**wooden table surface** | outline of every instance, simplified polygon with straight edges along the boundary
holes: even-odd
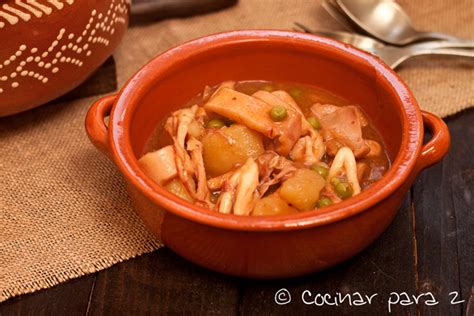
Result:
[[[0,315],[66,315],[171,314],[275,315],[302,314],[338,315],[385,315],[391,311],[393,315],[474,315],[474,108],[447,119],[452,138],[452,146],[448,155],[443,162],[423,172],[412,187],[394,221],[384,234],[367,249],[352,259],[329,270],[297,278],[271,281],[241,279],[218,274],[199,267],[179,257],[166,248],[116,265],[106,270],[79,278],[49,289],[11,299],[0,305]],[[96,84],[103,82],[102,77],[115,73],[113,60],[109,60],[93,79],[73,95],[96,94],[115,89],[115,81],[112,85]],[[275,293],[285,287],[291,293],[292,301],[285,305],[275,304]],[[333,298],[323,305],[320,300],[315,300],[319,305],[306,305],[302,300],[302,295],[306,289],[305,300],[329,293]],[[341,304],[329,306],[337,292],[351,294],[352,306],[348,304],[348,299]],[[358,293],[369,296],[376,294],[370,304],[356,306]]]

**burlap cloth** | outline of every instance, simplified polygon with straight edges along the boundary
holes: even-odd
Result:
[[[0,119],[0,301],[22,294],[53,286],[64,281],[106,268],[116,263],[159,248],[162,244],[149,234],[129,204],[122,180],[114,166],[89,143],[83,127],[84,115],[96,96],[60,104],[49,105],[15,117]],[[155,55],[174,45],[199,36],[220,31],[248,28],[264,28],[291,29],[295,20],[314,28],[337,29],[338,25],[330,19],[316,0],[241,0],[237,6],[223,11],[193,18],[168,20],[147,26],[130,29],[115,54],[119,85],[123,84],[137,69]],[[468,59],[443,57],[415,58],[405,64],[398,71],[412,89],[423,108],[442,116],[450,115],[474,104],[474,62]],[[411,1],[405,0],[401,3],[420,29],[443,31],[465,37],[474,38],[474,8],[472,0]]]

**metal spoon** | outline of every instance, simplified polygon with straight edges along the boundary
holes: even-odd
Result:
[[[402,63],[412,57],[423,55],[444,55],[470,57],[474,57],[474,49],[464,49],[456,48],[457,43],[442,41],[434,41],[419,43],[401,47],[386,45],[381,42],[369,37],[345,32],[323,31],[316,31],[296,22],[295,25],[297,26],[306,32],[335,39],[363,50],[378,56],[388,65],[393,69],[397,67]]]
[[[330,16],[335,20],[342,26],[348,30],[354,32],[360,31],[362,29],[356,25],[344,14],[335,2],[334,0],[323,0],[322,4],[321,5]]]
[[[367,33],[385,42],[395,45],[406,45],[418,41],[430,39],[438,39],[450,41],[465,41],[465,40],[448,34],[435,32],[423,32],[415,29],[409,17],[399,5],[395,1],[389,0],[335,0],[339,7],[349,18]]]

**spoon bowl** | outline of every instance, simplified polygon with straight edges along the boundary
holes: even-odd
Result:
[[[337,4],[344,14],[345,14],[357,25],[366,32],[380,40],[390,44],[403,46],[415,42],[431,39],[454,41],[464,41],[461,39],[444,33],[432,32],[425,32],[416,30],[407,14],[395,1],[387,0],[336,0]]]

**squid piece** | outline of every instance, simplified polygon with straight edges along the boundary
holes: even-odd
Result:
[[[267,136],[271,136],[273,131],[273,122],[267,113],[272,109],[270,105],[260,100],[228,88],[221,88],[216,91],[204,106],[206,110],[216,113],[237,122],[247,126],[252,129],[258,131]]]
[[[188,134],[193,137],[199,140],[201,140],[205,133],[205,131],[204,124],[197,121],[198,120],[193,120],[190,124],[188,130]]]
[[[216,177],[211,178],[207,180],[207,185],[209,189],[209,190],[214,191],[221,189],[224,185],[227,180],[234,174],[235,170],[232,170],[228,172]]]
[[[202,93],[202,101],[204,102],[208,102],[206,101],[210,98],[212,94],[212,90],[213,90],[210,86],[206,85]]]
[[[204,166],[203,158],[202,153],[202,143],[194,138],[191,137],[187,144],[187,148],[190,153],[191,157],[191,161],[192,161],[194,165],[195,175],[197,179],[197,185],[196,189],[195,196],[198,200],[203,201],[210,202],[210,193],[207,184],[206,176],[206,172]]]
[[[304,128],[307,132],[308,135],[300,138],[296,143],[289,155],[292,160],[297,162],[301,162],[308,166],[309,166],[320,161],[326,152],[326,148],[323,139],[322,135],[312,127],[306,119],[304,119]]]
[[[272,120],[269,114],[272,108],[272,105],[257,98],[236,91],[226,87],[222,87],[216,91],[204,106],[206,110],[213,112],[228,118],[238,123],[245,125],[251,129],[261,133],[268,138],[277,140],[277,144],[275,149],[278,153],[286,156],[289,152],[301,134],[301,115],[292,109],[288,108],[288,117],[279,123]]]
[[[259,181],[259,172],[257,163],[250,157],[245,164],[234,172],[225,182],[222,188],[221,194],[218,200],[217,205],[218,211],[221,213],[228,214],[232,213],[238,215],[249,215],[253,209],[256,202],[259,197],[257,190],[256,191]]]
[[[278,96],[280,93],[270,92],[262,90],[258,90],[260,91],[255,92],[252,96],[261,100],[273,106],[279,105],[284,107],[288,110],[289,109],[294,112],[301,114],[302,114],[301,110],[298,106],[294,101],[290,103]],[[282,92],[284,91],[279,91]]]
[[[175,160],[179,178],[193,197],[195,192],[195,184],[192,177],[195,172],[190,156],[186,150],[185,143],[189,128],[190,125],[193,120],[198,107],[195,104],[194,106],[176,111],[168,119],[165,125],[165,128],[172,138],[174,150],[176,155]]]
[[[213,204],[210,201],[210,195],[207,186],[206,177],[202,155],[202,143],[192,136],[192,129],[193,124],[199,124],[196,120],[196,115],[199,109],[197,105],[194,106],[176,111],[172,115],[165,124],[165,128],[173,140],[173,147],[175,154],[175,162],[177,174],[187,190],[194,199],[209,206]],[[186,142],[189,135],[188,143]]]
[[[383,150],[381,145],[376,141],[372,140],[365,140],[366,143],[370,149],[370,150],[366,156],[367,157],[375,157],[380,156]]]
[[[292,97],[285,91],[279,90],[271,93],[264,91],[258,91],[253,95],[273,105],[283,105],[288,108],[289,107],[301,115],[302,134],[307,136],[300,137],[295,144],[289,154],[291,159],[294,161],[301,162],[309,166],[321,160],[325,153],[325,148],[322,136],[314,129],[304,116],[302,111]]]
[[[297,113],[301,120],[301,135],[309,134],[311,139],[306,140],[307,148],[305,148],[305,154],[300,161],[306,162],[309,166],[310,165],[320,160],[324,154],[324,145],[323,140],[306,119],[296,101],[285,91],[280,90],[272,92],[261,90],[254,93],[252,96],[266,102],[272,106],[282,106],[287,109],[288,113]],[[301,137],[296,142],[292,149],[300,142],[301,147]],[[289,154],[291,155],[291,150]]]
[[[325,147],[322,136],[317,132],[300,138],[295,145],[289,155],[292,160],[296,162],[301,162],[308,166],[310,166],[315,163],[319,162],[325,153]]]
[[[279,90],[271,93],[272,95],[277,97],[278,98],[282,101],[283,101],[295,111],[301,114],[302,122],[302,130],[303,134],[317,133],[314,129],[305,118],[303,113],[301,109],[296,102],[291,96],[290,94],[285,91],[281,90]],[[264,91],[258,91],[261,92],[266,92]]]
[[[225,81],[220,84],[218,88],[223,88],[223,87],[231,89],[234,89],[235,87],[236,82],[231,80],[227,81]]]
[[[359,109],[355,106],[349,106],[339,107],[328,104],[314,104],[311,109],[312,113],[318,118],[322,126],[324,141],[326,142],[327,152],[330,156],[334,156],[339,149],[346,146],[353,150],[356,157],[361,157],[367,154],[370,150],[362,136],[362,126],[361,119],[362,115]]]
[[[293,162],[279,155],[275,152],[271,151],[267,151],[259,157],[257,159],[257,163],[259,167],[260,174],[261,180],[258,186],[258,191],[261,198],[265,193],[266,193],[270,186],[277,184],[287,179],[292,176],[297,169]]]
[[[353,106],[353,107],[355,110],[359,120],[362,127],[365,127],[369,125],[368,120],[365,114],[362,112],[358,106]]]
[[[195,120],[195,116],[198,110],[198,105],[193,106],[188,108],[181,109],[172,113],[172,114],[168,119],[165,124],[165,129],[173,139],[175,147],[177,146],[183,149],[185,148],[185,144],[186,138],[188,134],[190,126]]]
[[[208,115],[203,107],[198,107],[196,111],[194,119],[190,124],[190,134],[194,137],[198,138],[199,139],[203,136],[205,129],[204,127],[209,119]]]
[[[249,159],[246,164],[241,167],[240,174],[240,181],[237,188],[237,192],[233,210],[234,214],[239,215],[248,215],[252,211],[256,201],[258,197],[256,190],[259,182],[258,174],[258,167],[253,159]]]
[[[283,90],[276,90],[278,91],[274,91],[271,93],[284,101],[291,106],[297,111],[302,114],[303,114],[300,108],[296,102],[291,95],[287,92]]]
[[[260,91],[255,92],[252,96],[261,100],[269,104],[273,107],[274,106],[282,106],[286,108],[289,115],[296,116],[301,119],[302,132],[306,132],[311,125],[307,122],[304,116],[302,111],[297,104],[293,99],[287,92],[279,90],[279,91],[270,92],[262,90],[258,90]]]
[[[170,145],[153,152],[150,152],[141,157],[138,162],[140,166],[146,174],[148,176],[154,181],[160,184],[169,180],[177,176],[177,172],[175,160],[175,153],[172,145]]]
[[[224,81],[216,88],[218,89],[214,89],[209,86],[206,85],[202,94],[202,100],[204,103],[208,101],[211,96],[212,96],[213,92],[215,92],[220,88],[224,87],[232,89],[236,88],[235,87],[236,82],[234,81]]]
[[[332,163],[327,179],[328,179],[327,183],[330,183],[332,178],[343,174],[346,176],[347,180],[352,187],[353,191],[353,195],[358,195],[361,191],[358,178],[356,161],[354,154],[351,149],[347,147],[342,147],[337,153]]]

